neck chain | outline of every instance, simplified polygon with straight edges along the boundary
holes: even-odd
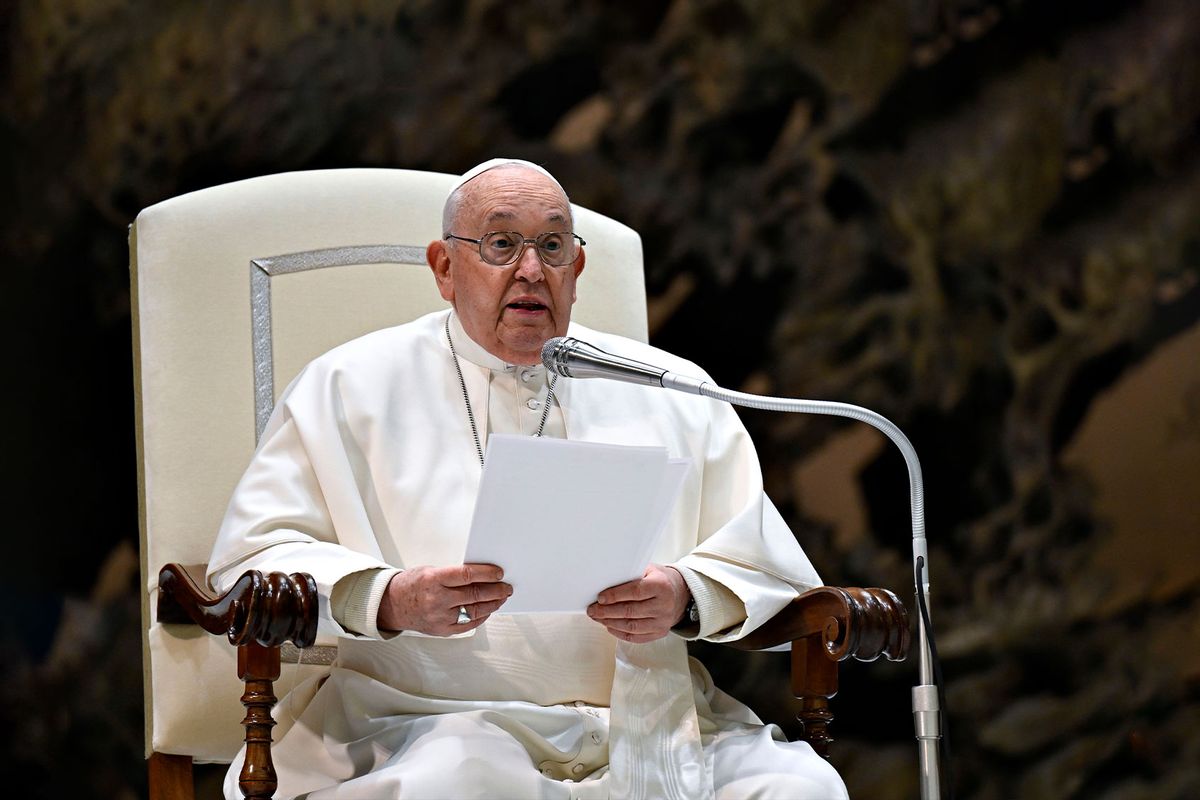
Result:
[[[462,371],[458,361],[457,353],[450,334],[449,315],[446,316],[445,335],[450,351],[462,394],[467,415],[481,467],[484,463],[484,454],[480,437],[467,391]],[[551,375],[547,394],[539,424],[534,436],[541,437],[545,427],[551,405],[555,402],[554,390],[557,374]]]

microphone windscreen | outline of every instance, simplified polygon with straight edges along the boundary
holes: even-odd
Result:
[[[546,369],[550,372],[565,376],[567,375],[560,370],[556,362],[556,356],[559,350],[565,346],[569,337],[552,337],[545,342],[541,350],[541,360]]]

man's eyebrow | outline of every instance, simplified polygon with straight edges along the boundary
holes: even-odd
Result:
[[[501,209],[490,212],[486,217],[484,223],[491,223],[497,221],[505,221],[515,219],[518,215],[511,211]],[[559,223],[563,223],[567,221],[567,216],[562,213],[556,211],[547,216],[547,222]]]

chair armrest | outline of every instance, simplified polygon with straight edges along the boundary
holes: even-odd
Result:
[[[906,608],[892,592],[876,588],[849,588],[824,586],[803,593],[762,626],[741,639],[727,643],[740,649],[757,650],[791,642],[791,678],[793,695],[801,702],[797,717],[802,726],[802,738],[821,756],[827,758],[832,741],[828,729],[833,720],[829,702],[838,692],[838,662],[852,657],[861,661],[875,661],[881,654],[893,661],[903,660],[907,654],[910,638]]]
[[[833,587],[825,586],[812,589],[802,594],[763,625],[741,639],[726,643],[732,647],[747,650],[759,650],[821,634],[824,651],[831,661],[841,661],[852,657],[861,661],[874,661],[882,655],[892,661],[902,661],[906,656],[910,640],[907,611],[896,595],[886,589]]]
[[[319,597],[314,579],[305,573],[263,573],[251,570],[243,574],[230,590],[218,596],[204,588],[204,567],[186,567],[171,562],[159,570],[157,618],[160,623],[197,624],[209,633],[226,635],[232,645],[239,646],[253,642],[265,647],[278,647],[290,640],[301,648],[310,647],[316,640]]]

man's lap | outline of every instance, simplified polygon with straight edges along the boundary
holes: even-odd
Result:
[[[544,707],[520,703],[462,705],[424,699],[424,714],[387,713],[402,704],[384,701],[390,690],[362,683],[356,674],[335,670],[335,675],[314,694],[292,724],[281,718],[281,737],[273,749],[280,782],[277,798],[301,797],[310,800],[376,800],[380,798],[544,798],[548,800],[589,800],[608,797],[608,709],[582,705]],[[842,800],[848,795],[838,774],[805,743],[773,739],[774,726],[749,725],[738,722],[701,737],[717,800]],[[240,798],[236,783],[240,757],[226,779],[226,797]],[[288,698],[280,703],[282,717],[288,712]],[[362,691],[380,691],[380,696],[363,696]]]

